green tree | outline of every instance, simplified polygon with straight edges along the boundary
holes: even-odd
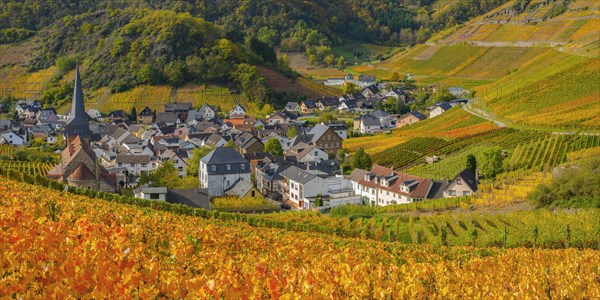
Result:
[[[133,106],[130,112],[129,117],[130,121],[132,122],[136,122],[137,120],[137,111],[135,106]]]
[[[293,137],[297,136],[298,132],[297,133],[297,129],[294,125],[293,127],[291,127],[287,130],[286,135],[289,139],[293,138]]]
[[[494,148],[486,149],[483,153],[480,169],[480,173],[482,177],[487,178],[495,178],[497,174],[499,174],[502,170],[502,166],[503,158],[501,154],[501,150],[495,146]]]
[[[164,69],[164,73],[166,77],[167,83],[173,86],[178,86],[182,85],[185,81],[185,63],[181,61],[174,61],[167,65]]]
[[[337,61],[337,64],[336,65],[338,69],[342,69],[343,68],[345,63],[345,59],[344,56],[340,56]]]
[[[271,138],[265,143],[264,148],[264,152],[270,153],[276,156],[282,156],[284,151],[280,142],[279,139],[275,138]]]
[[[470,153],[467,157],[466,162],[466,168],[470,170],[473,174],[475,174],[477,167],[477,163],[475,155],[471,154]]]
[[[323,62],[328,66],[332,66],[335,60],[335,58],[333,54],[328,54],[330,55],[326,55],[323,59]]]
[[[158,71],[150,64],[144,64],[139,70],[137,75],[137,79],[139,83],[153,84],[157,84],[160,83],[160,75]]]
[[[357,169],[370,170],[372,167],[373,162],[372,161],[371,157],[365,152],[363,148],[361,148],[356,151],[352,157],[350,162],[352,170],[353,169]]]
[[[313,65],[316,61],[316,56],[314,54],[310,54],[309,56],[308,54],[308,60],[309,64]]]
[[[233,139],[229,140],[223,147],[227,147],[235,149],[236,148],[234,143]]]
[[[169,161],[165,162],[158,168],[151,173],[150,178],[154,186],[163,186],[169,188],[177,188],[180,182],[179,171],[175,167],[173,163]]]
[[[342,149],[338,149],[337,154],[336,156],[338,160],[340,163],[344,163],[346,155],[346,152]]]
[[[189,165],[186,169],[186,174],[187,176],[198,177],[199,167],[200,160],[205,156],[211,151],[214,150],[210,147],[206,146],[201,146],[203,147],[195,148],[192,152],[192,157],[188,159],[187,164]]]
[[[142,172],[140,175],[139,183],[140,185],[144,185],[148,183],[149,183],[150,179],[149,175],[145,172]]]
[[[325,204],[323,204],[323,199],[321,194],[317,194],[315,197],[315,206],[317,207],[321,207]]]
[[[76,65],[76,61],[66,56],[63,56],[56,59],[56,63],[57,70],[61,73],[65,73],[73,69]]]
[[[359,92],[359,89],[357,85],[351,82],[345,82],[343,86],[343,93],[346,94],[351,94]]]

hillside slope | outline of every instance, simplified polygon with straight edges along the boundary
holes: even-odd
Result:
[[[534,1],[511,1],[465,24],[438,34],[426,43],[415,46],[379,64],[359,66],[352,68],[358,72],[375,75],[388,80],[393,73],[410,74],[418,81],[424,84],[440,83],[443,87],[455,85],[477,92],[478,106],[510,125],[552,130],[572,131],[579,127],[587,131],[600,129],[600,121],[597,116],[600,109],[600,87],[597,83],[600,79],[600,4],[596,1],[580,0],[565,2]]]
[[[497,298],[510,295],[519,297],[596,298],[600,295],[594,276],[600,257],[597,250],[544,250],[456,247],[404,246],[394,243],[339,238],[333,235],[289,232],[279,229],[254,228],[239,222],[178,215],[65,194],[4,179],[0,183],[0,223],[3,229],[0,233],[0,245],[4,252],[0,259],[1,282],[0,297],[83,298],[157,298],[295,298],[299,297],[316,298],[332,297],[339,298],[401,298],[470,297]]]

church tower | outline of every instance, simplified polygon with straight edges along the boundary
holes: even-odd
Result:
[[[80,136],[81,139],[89,143],[90,134],[89,123],[89,118],[85,110],[82,90],[80,77],[79,66],[77,65],[76,69],[74,89],[73,95],[72,106],[70,114],[68,119],[65,133],[67,138],[67,144],[74,140],[76,136]]]

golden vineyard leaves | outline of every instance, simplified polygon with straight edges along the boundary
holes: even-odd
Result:
[[[278,299],[313,298],[502,298],[600,298],[600,252],[588,249],[549,250],[446,247],[415,246],[356,239],[346,239],[322,234],[289,232],[277,229],[254,228],[242,223],[177,215],[70,195],[11,181],[3,181],[0,188],[0,298],[136,298],[222,298],[229,299],[272,298]]]

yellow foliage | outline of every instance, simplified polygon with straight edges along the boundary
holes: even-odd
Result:
[[[228,299],[273,298],[277,299],[370,298],[402,299],[409,298],[429,299],[434,298],[557,298],[595,299],[600,297],[600,286],[596,283],[600,256],[599,251],[588,249],[545,250],[488,248],[476,250],[470,247],[445,247],[441,249],[423,245],[406,245],[357,239],[344,239],[331,235],[291,232],[279,229],[256,228],[237,222],[177,215],[61,193],[4,179],[0,184],[0,224],[1,274],[0,295],[18,298],[145,298]]]

